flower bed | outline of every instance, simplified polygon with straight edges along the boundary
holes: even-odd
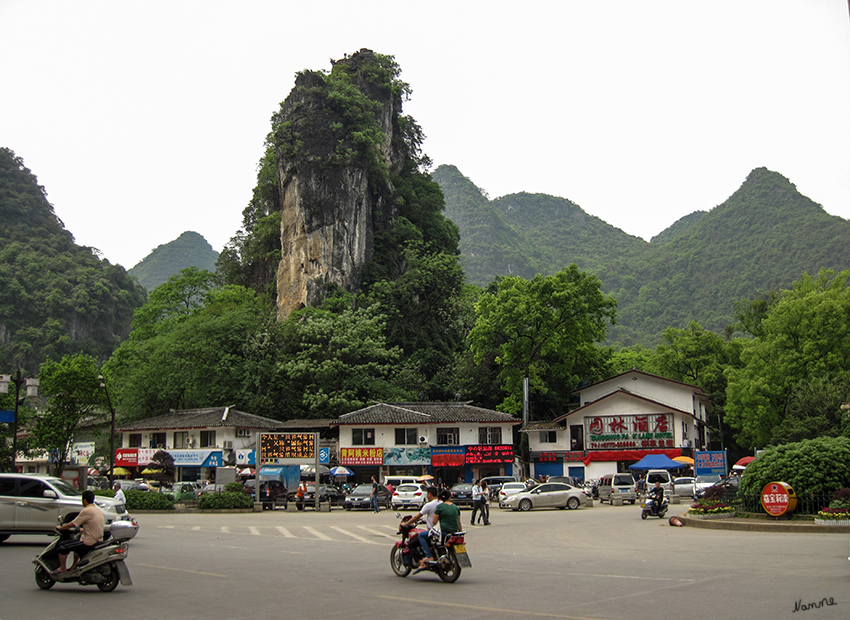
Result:
[[[823,525],[850,525],[850,509],[844,508],[823,507],[818,513],[814,521],[816,524]]]
[[[695,518],[714,518],[735,516],[736,508],[726,503],[713,501],[706,501],[704,500],[690,506],[687,516]]]

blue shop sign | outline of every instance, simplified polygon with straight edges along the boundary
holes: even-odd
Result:
[[[716,475],[725,476],[727,473],[726,451],[697,451],[695,454],[694,474],[697,476],[704,475]]]

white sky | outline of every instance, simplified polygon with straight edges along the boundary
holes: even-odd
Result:
[[[108,260],[130,268],[156,247],[191,229],[201,233],[218,252],[241,225],[241,211],[250,199],[270,117],[291,90],[296,71],[330,69],[330,61],[364,47],[395,56],[414,92],[405,109],[426,132],[425,150],[437,164],[452,163],[493,198],[522,190],[568,197],[589,213],[647,240],[690,212],[710,209],[728,199],[755,166],[781,172],[829,213],[850,219],[850,23],[847,0],[617,1],[389,1],[115,2],[0,0],[0,146],[12,148],[38,177],[58,215],[79,243],[100,249]]]

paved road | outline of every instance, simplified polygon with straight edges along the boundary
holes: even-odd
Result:
[[[135,585],[104,594],[96,589],[58,583],[50,592],[37,589],[30,560],[48,539],[14,537],[0,546],[0,619],[117,617],[122,619],[149,618],[343,618],[348,619],[461,617],[466,618],[577,618],[629,620],[659,617],[693,620],[727,618],[849,618],[850,614],[850,569],[847,535],[735,532],[669,527],[665,521],[640,519],[638,507],[597,505],[589,509],[521,513],[492,509],[493,526],[471,528],[467,541],[474,568],[465,570],[456,584],[444,584],[431,572],[402,579],[392,574],[387,560],[397,524],[392,512],[289,513],[282,511],[230,515],[141,515],[142,530],[132,544],[128,563]],[[836,604],[794,611],[799,600],[804,605],[830,599]]]

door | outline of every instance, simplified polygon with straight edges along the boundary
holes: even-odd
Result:
[[[19,482],[18,496],[16,500],[15,523],[16,529],[43,530],[49,530],[56,526],[60,511],[58,498],[50,498],[44,497],[44,491],[49,489],[41,480],[27,478],[22,478]]]
[[[536,488],[537,494],[537,498],[533,502],[535,507],[552,507],[557,496],[557,486],[552,484],[543,484]]]
[[[0,530],[7,528],[13,528],[15,519],[16,493],[15,489],[16,483],[16,478],[12,477],[4,477],[0,479]]]

